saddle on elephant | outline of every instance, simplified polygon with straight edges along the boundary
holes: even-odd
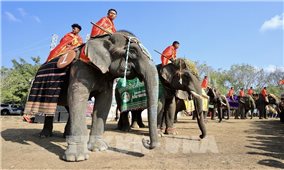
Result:
[[[61,39],[59,44],[52,50],[51,51],[48,57],[46,62],[48,62],[55,58],[60,56],[77,47],[81,45],[83,42],[82,38],[77,34],[77,35],[72,32],[71,32],[67,34]]]
[[[54,116],[57,106],[58,100],[59,102],[59,97],[63,90],[66,90],[65,83],[68,78],[67,73],[69,67],[59,68],[57,67],[57,63],[60,58],[57,57],[48,62],[43,64],[39,69],[32,83],[25,107],[24,114],[31,116],[41,115]]]
[[[76,56],[76,52],[72,50],[79,46],[83,43],[82,39],[79,34],[81,30],[81,26],[77,24],[72,24],[72,32],[68,33],[61,39],[59,44],[51,51],[48,57],[46,62],[41,66],[37,72],[31,87],[30,90],[25,107],[24,113],[30,116],[34,116],[38,114],[43,115],[47,115],[54,116],[56,110],[60,95],[66,89],[65,84],[68,78],[67,74],[69,67],[67,67],[73,60]]]

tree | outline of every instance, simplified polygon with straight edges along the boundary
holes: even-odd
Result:
[[[38,57],[32,57],[34,64],[27,63],[24,59],[20,58],[19,61],[15,60],[12,60],[13,66],[12,68],[8,68],[2,67],[1,70],[1,99],[1,103],[7,103],[24,104],[26,100],[30,86],[30,82],[34,77],[37,71],[40,66],[40,58]]]
[[[218,89],[222,94],[227,94],[229,87],[234,87],[237,91],[242,88],[246,90],[253,87],[258,94],[265,85],[267,88],[269,93],[274,93],[272,94],[278,95],[282,92],[284,87],[279,84],[279,80],[284,79],[284,72],[282,68],[278,68],[273,72],[268,73],[264,71],[264,69],[254,67],[250,65],[246,64],[236,64],[231,66],[229,70],[224,70],[220,69],[216,70],[206,64],[201,64],[198,62],[196,62],[197,69],[198,69],[201,76],[207,75],[209,78],[209,85]]]
[[[267,80],[268,92],[274,94],[278,96],[280,96],[280,93],[283,93],[283,85],[281,85],[280,86],[279,81],[284,79],[284,71],[280,68],[276,68],[275,71],[272,72],[268,74]]]

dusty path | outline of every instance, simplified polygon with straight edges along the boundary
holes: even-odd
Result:
[[[280,124],[279,120],[260,120],[256,118],[252,120],[229,120],[219,123],[211,120],[207,123],[208,135],[206,139],[201,141],[198,139],[199,131],[196,122],[187,118],[182,118],[176,126],[179,132],[177,136],[167,136],[160,139],[161,143],[161,147],[157,149],[149,151],[144,149],[141,143],[141,139],[147,135],[147,129],[137,129],[133,130],[129,133],[122,133],[115,130],[116,126],[116,122],[108,122],[107,129],[105,136],[109,142],[110,149],[105,152],[92,152],[88,161],[75,163],[65,162],[58,158],[64,153],[66,146],[65,139],[61,138],[65,123],[60,123],[54,124],[54,136],[50,138],[40,139],[38,135],[43,125],[41,124],[29,124],[21,120],[21,117],[15,116],[4,116],[0,117],[2,126],[1,133],[1,154],[2,158],[1,165],[2,169],[36,169],[40,168],[57,169],[266,169],[279,168],[284,169],[284,124]],[[90,119],[87,119],[87,123],[90,124]]]

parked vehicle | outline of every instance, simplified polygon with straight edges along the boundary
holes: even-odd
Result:
[[[23,108],[20,106],[15,105],[11,104],[1,104],[1,108],[0,106],[1,111],[1,115],[8,115],[13,114],[22,115],[23,113]]]

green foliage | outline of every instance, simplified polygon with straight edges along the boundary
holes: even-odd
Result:
[[[2,67],[1,70],[1,103],[8,103],[23,104],[25,101],[27,97],[30,86],[31,81],[34,77],[37,71],[40,66],[40,58],[38,57],[33,57],[32,59],[34,63],[34,64],[27,63],[24,59],[20,58],[19,61],[15,60],[12,60],[13,66],[12,68],[8,68]]]
[[[236,95],[241,88],[243,88],[246,90],[253,86],[255,92],[260,93],[261,89],[266,85],[268,93],[272,93],[278,96],[283,92],[284,87],[278,84],[279,80],[284,79],[284,73],[282,69],[276,68],[275,72],[268,73],[261,69],[252,66],[247,64],[236,65],[232,65],[229,70],[222,70],[220,69],[216,70],[206,64],[201,64],[196,62],[197,69],[199,70],[200,75],[207,75],[209,79],[209,86],[216,87],[223,94],[227,94],[230,88],[230,87],[234,87]]]

